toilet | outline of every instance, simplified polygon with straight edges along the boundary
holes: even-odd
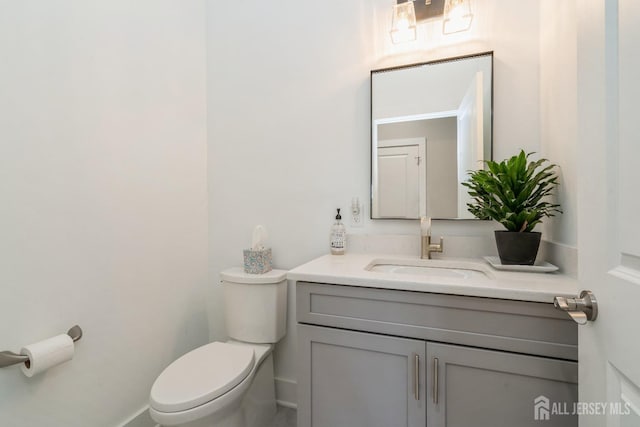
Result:
[[[240,268],[232,268],[221,272],[227,332],[230,338],[227,342],[213,342],[200,347],[182,356],[167,367],[154,382],[150,395],[150,414],[153,420],[163,426],[200,427],[264,427],[276,413],[272,350],[274,345],[286,334],[286,307],[287,291],[286,270],[273,270],[264,274],[247,274]]]

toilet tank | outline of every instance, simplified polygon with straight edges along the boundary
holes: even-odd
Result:
[[[220,273],[222,282],[226,325],[228,336],[239,341],[254,343],[276,343],[286,334],[287,289],[286,270],[275,270],[262,274],[248,274],[241,268],[231,268]]]

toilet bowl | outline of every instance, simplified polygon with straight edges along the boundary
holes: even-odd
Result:
[[[286,308],[286,271],[277,270],[261,275],[247,275],[240,269],[231,269],[222,273],[227,326],[231,339],[226,342],[213,342],[198,348],[182,356],[167,367],[159,376],[152,387],[150,395],[150,414],[153,420],[164,426],[199,427],[263,427],[275,414],[276,409],[272,351],[273,345],[285,334]]]
[[[247,397],[252,401],[244,403],[252,406],[254,412],[262,413],[266,416],[272,416],[275,411],[275,398],[273,378],[273,369],[270,345],[252,345],[231,341],[226,343],[216,342],[203,346],[181,357],[164,370],[152,387],[150,398],[150,414],[155,421],[164,426],[215,427],[222,426],[226,427],[247,426],[245,413],[233,414],[243,406],[243,402]]]

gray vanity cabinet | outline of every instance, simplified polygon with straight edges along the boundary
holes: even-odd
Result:
[[[536,420],[534,403],[540,396],[552,402],[560,402],[564,410],[572,411],[572,405],[577,399],[577,368],[574,362],[450,345],[427,343],[427,361],[429,382],[427,395],[427,426],[448,427],[490,427],[505,426],[532,427],[542,425],[552,427],[569,427],[578,425],[577,415],[555,415],[546,420]]]
[[[552,414],[549,420],[539,421],[534,418],[535,400],[541,398],[544,405],[559,403],[570,412],[577,399],[577,325],[564,314],[554,309],[552,304],[313,283],[299,282],[296,287],[298,332],[298,427],[478,427],[577,426],[577,417]]]
[[[300,426],[327,427],[398,427],[425,426],[425,383],[421,377],[424,369],[425,341],[400,338],[304,325],[300,325],[298,330],[299,338],[298,357],[302,365],[299,371],[298,384],[303,397],[298,401],[298,421]]]

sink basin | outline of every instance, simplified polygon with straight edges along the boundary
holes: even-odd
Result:
[[[391,274],[426,276],[436,278],[447,278],[467,280],[472,279],[485,279],[489,276],[479,267],[470,262],[460,261],[430,260],[373,260],[365,269],[369,271]]]

